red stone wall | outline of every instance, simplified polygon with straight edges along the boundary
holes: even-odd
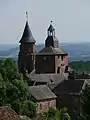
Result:
[[[56,108],[56,100],[47,100],[49,101],[38,102],[37,105],[37,112],[38,114],[41,113],[46,112],[50,109],[49,108],[53,107],[51,108]]]
[[[58,68],[59,66],[60,68],[60,72],[61,74],[64,69],[65,71],[65,68],[68,64],[68,55],[63,55],[63,60],[61,59],[61,55],[57,56],[55,56],[55,71],[57,74]],[[62,69],[63,69],[63,70],[62,71]]]
[[[36,52],[35,49],[36,51],[35,44],[36,43],[21,43],[20,48],[20,50],[18,60],[19,61],[18,64],[20,72],[23,72],[25,69],[28,73],[32,72],[33,69],[35,69],[35,56]]]

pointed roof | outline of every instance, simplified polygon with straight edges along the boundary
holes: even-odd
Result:
[[[52,24],[52,20],[51,23],[48,29],[48,31],[53,32],[55,29]]]
[[[26,23],[22,37],[20,41],[19,40],[20,43],[24,42],[28,42],[35,43],[36,42],[33,36],[29,26],[28,21],[26,21]]]
[[[65,55],[69,53],[65,52],[62,48],[54,48],[51,46],[48,47],[45,47],[38,52],[37,55],[62,55],[60,54]]]

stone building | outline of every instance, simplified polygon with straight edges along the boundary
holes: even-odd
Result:
[[[18,57],[18,65],[20,72],[25,73],[27,72],[28,74],[32,72],[35,68],[35,56],[36,52],[35,43],[36,42],[29,27],[29,24],[27,19],[26,23],[22,37],[20,41],[19,40],[20,45],[20,49]]]
[[[54,73],[64,73],[66,69],[67,69],[66,73],[68,70],[68,53],[63,50],[59,45],[59,42],[57,38],[56,37],[55,33],[55,29],[52,25],[52,22],[50,25],[47,31],[47,37],[45,41],[45,47],[36,54],[35,42],[36,42],[33,36],[28,23],[28,21],[27,19],[23,34],[20,41],[19,40],[20,45],[20,49],[18,57],[18,64],[20,72],[25,73],[27,72],[28,74],[32,72],[34,69],[36,74]]]
[[[80,79],[76,80],[71,79],[69,80],[64,80],[60,82],[61,83],[56,86],[54,87],[53,88],[50,84],[49,87],[52,91],[57,97],[57,103],[56,101],[57,105],[56,105],[58,108],[67,107],[71,114],[72,113],[74,112],[72,111],[76,110],[79,114],[80,110],[80,105],[81,107],[80,100],[80,95],[82,91],[85,87],[86,84],[87,86],[87,81],[83,80],[78,80]]]
[[[45,47],[36,54],[36,66],[35,64],[36,68],[35,66],[36,72],[38,74],[53,73],[64,73],[66,68],[67,65],[68,67],[68,53],[63,50],[59,45],[59,42],[55,34],[55,29],[52,25],[52,23],[51,23],[47,31],[47,37],[45,41]]]
[[[57,107],[60,108],[66,106],[71,110],[74,108],[79,109],[80,101],[80,92],[81,92],[83,87],[85,84],[85,80],[73,80],[73,79],[72,75],[70,81],[68,78],[68,72],[71,71],[71,72],[73,71],[68,64],[68,53],[63,50],[59,45],[59,41],[56,36],[55,29],[52,24],[52,21],[47,31],[47,37],[45,41],[45,45],[43,49],[42,49],[37,53],[36,54],[35,46],[35,42],[36,42],[33,36],[29,27],[28,21],[26,21],[26,25],[21,39],[20,42],[20,50],[18,60],[18,64],[20,72],[25,73],[27,73],[28,81],[29,86],[30,84],[30,90],[32,94],[36,100],[38,104],[37,110],[38,112],[39,113],[48,109],[51,102],[52,104],[52,102],[56,103]],[[52,96],[50,99],[49,97],[49,92]],[[43,92],[44,89],[45,94]],[[50,90],[51,88],[52,92]],[[47,90],[48,92],[48,93],[46,92]],[[46,94],[47,94],[48,94],[47,97]],[[56,98],[57,95],[57,100]],[[45,96],[45,100],[44,98]]]
[[[37,110],[37,114],[44,113],[42,112],[46,112],[50,109],[49,108],[53,107],[51,108],[56,108],[56,95],[45,85],[40,85],[36,86],[30,86],[29,89],[32,96],[37,105],[36,110],[37,108],[36,112]]]

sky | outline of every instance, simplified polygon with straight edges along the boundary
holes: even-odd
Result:
[[[25,12],[28,11],[28,18],[30,27],[33,35],[36,40],[37,43],[44,43],[45,40],[47,36],[47,29],[49,25],[51,20],[53,21],[53,26],[55,27],[57,39],[61,42],[90,42],[90,0],[0,0],[0,44],[4,44],[8,43],[9,44],[18,44],[19,41],[22,35],[25,25],[26,19]]]

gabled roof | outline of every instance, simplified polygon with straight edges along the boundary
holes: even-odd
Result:
[[[13,119],[18,120],[22,120],[19,116],[14,110],[7,106],[4,106],[0,107],[0,120],[15,120]]]
[[[39,53],[36,54],[38,55],[54,55],[67,54],[67,53],[60,48],[54,48],[51,46],[47,47],[44,47],[41,51],[40,49]]]
[[[26,23],[22,37],[20,41],[19,40],[20,43],[25,42],[29,42],[33,43],[36,42],[29,27],[28,21],[26,21]]]
[[[53,82],[57,81],[61,81],[65,79],[68,79],[68,74],[67,73],[61,74],[59,73],[55,74],[57,73],[45,74],[39,74],[33,73],[27,76],[28,77],[30,81],[41,82],[49,82],[47,83],[51,82],[52,79]]]
[[[75,95],[79,95],[81,91],[83,88],[83,86],[85,82],[85,80],[65,80],[63,81],[55,88],[53,92],[57,95],[58,93],[58,95],[62,94]]]
[[[56,95],[45,85],[39,85],[37,86],[30,86],[29,89],[31,94],[37,101],[41,101],[45,100],[54,99],[56,98]]]
[[[61,74],[54,74],[56,73],[50,74],[37,74],[33,73],[28,76],[29,80],[33,82],[35,86],[37,83],[46,83],[49,87],[51,90],[55,88],[58,84],[60,84],[61,81],[69,79],[68,78],[68,74],[67,73]]]

